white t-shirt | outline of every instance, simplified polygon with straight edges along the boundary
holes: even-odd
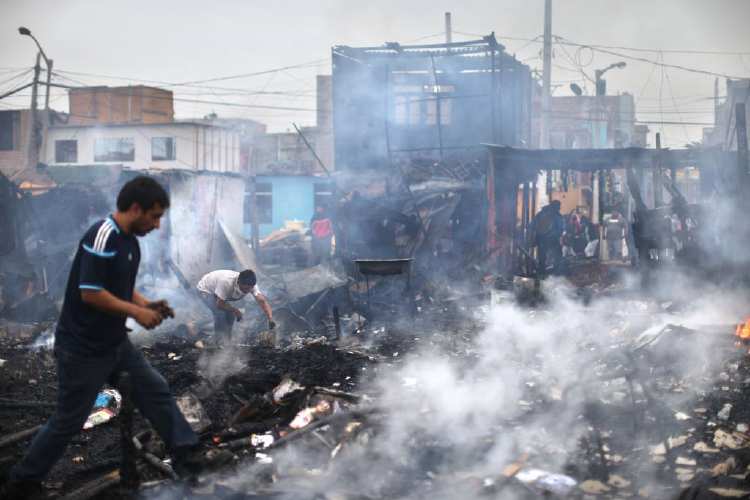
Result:
[[[215,295],[219,298],[225,301],[236,301],[244,298],[246,294],[240,290],[238,282],[239,272],[230,270],[216,270],[203,276],[197,285],[197,288],[200,292]],[[256,297],[262,293],[256,284],[249,293]]]

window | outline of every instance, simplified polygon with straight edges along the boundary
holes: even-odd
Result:
[[[331,202],[333,198],[333,194],[334,184],[315,183],[314,186],[314,211],[320,206],[327,208],[331,208]]]
[[[96,162],[134,161],[135,146],[133,138],[101,138],[95,140],[95,152],[94,156]]]
[[[55,140],[55,163],[77,163],[77,140]]]
[[[451,125],[452,96],[455,92],[455,85],[422,85],[421,87],[413,85],[395,85],[394,90],[394,122],[399,125],[436,125],[438,120],[437,111],[437,101],[440,97],[440,125]]]
[[[7,151],[16,149],[16,141],[20,119],[20,112],[16,111],[5,111],[0,113],[0,151]]]
[[[155,137],[151,139],[151,153],[153,161],[170,161],[176,159],[175,139],[172,137]]]
[[[273,220],[272,195],[272,183],[256,183],[256,194],[257,220],[258,224],[271,224]],[[249,224],[252,223],[252,208],[251,191],[247,190],[245,194],[244,213],[244,222]]]

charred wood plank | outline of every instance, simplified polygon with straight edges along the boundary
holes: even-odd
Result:
[[[103,476],[93,480],[85,484],[62,498],[61,500],[87,500],[117,485],[121,482],[120,470],[118,469]]]
[[[317,386],[313,388],[313,392],[320,394],[342,399],[353,403],[357,403],[361,400],[361,396],[351,393],[343,391],[326,388],[324,387]]]
[[[132,438],[132,442],[135,449],[142,455],[146,462],[160,472],[166,475],[170,478],[175,480],[179,479],[174,470],[169,464],[165,463],[153,454],[145,450],[138,438],[134,436]]]
[[[368,418],[379,413],[379,410],[375,408],[361,409],[345,412],[335,414],[313,422],[301,429],[293,431],[268,446],[265,450],[280,448],[310,433],[315,430],[328,425],[352,419],[361,418]]]
[[[0,439],[0,448],[5,447],[26,439],[32,436],[41,429],[42,425],[37,425],[37,426],[14,433]]]

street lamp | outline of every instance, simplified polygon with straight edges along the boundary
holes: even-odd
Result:
[[[621,61],[616,63],[611,64],[603,69],[599,69],[595,70],[595,81],[596,95],[601,96],[606,95],[606,80],[603,80],[602,77],[605,73],[611,69],[617,68],[618,69],[622,69],[626,67],[626,63]]]
[[[18,28],[19,35],[30,37],[35,43],[38,48],[39,52],[44,60],[47,67],[47,79],[45,101],[45,110],[49,110],[50,87],[50,83],[53,64],[53,61],[47,57],[44,51],[39,42],[28,28],[22,26]]]

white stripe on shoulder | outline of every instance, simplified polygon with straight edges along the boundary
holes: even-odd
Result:
[[[101,239],[103,235],[107,230],[108,226],[108,221],[105,219],[100,226],[96,234],[92,247],[94,250],[100,243]]]
[[[102,252],[105,250],[107,241],[113,229],[113,227],[109,222],[104,222],[97,233],[97,236],[94,243],[93,249],[98,252]]]

